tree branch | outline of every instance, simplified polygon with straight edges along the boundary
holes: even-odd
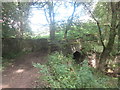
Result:
[[[85,7],[89,12],[96,23],[98,27],[100,38],[101,43],[103,47],[104,49],[105,47],[103,40],[102,35],[102,34],[99,22],[98,21],[95,17],[93,13],[91,11],[84,2],[83,4]]]
[[[72,15],[68,18],[69,24],[71,24],[72,22],[76,8],[76,2],[74,3],[74,9],[73,9]],[[70,17],[71,17],[71,18]],[[69,18],[70,18],[70,19]]]
[[[67,37],[67,33],[70,28],[71,23],[72,25],[72,19],[73,21],[74,14],[76,10],[76,1],[74,4],[74,8],[71,16],[69,16],[69,18],[67,20],[66,31],[65,29],[64,39],[68,38]]]
[[[47,22],[49,23],[48,17],[47,16],[46,9],[44,7],[44,11]]]

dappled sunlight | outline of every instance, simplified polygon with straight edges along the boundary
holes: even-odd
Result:
[[[81,48],[81,45],[71,45],[71,49],[73,53],[74,52],[78,50],[79,52]]]
[[[109,73],[113,73],[113,70],[109,69],[106,71]]]
[[[18,69],[18,70],[14,72],[18,73],[21,73],[25,71],[24,69]]]
[[[91,62],[92,67],[96,68],[96,59],[92,59]]]
[[[3,79],[1,87],[2,88],[62,88],[117,88],[118,86],[114,78],[117,79],[119,78],[119,65],[116,63],[120,63],[120,45],[119,40],[120,42],[119,27],[119,11],[119,6],[120,2],[99,2],[99,0],[95,0],[92,2],[78,2],[73,0],[69,1],[62,2],[51,0],[53,1],[47,0],[43,2],[37,0],[35,1],[31,2],[20,2],[18,1],[14,2],[2,3],[2,16],[0,20],[2,27],[2,54],[1,59],[2,67],[1,65],[0,70],[2,73],[2,79]],[[49,86],[46,85],[49,84]]]
[[[94,53],[88,53],[89,65],[93,67],[93,68],[97,68],[97,63],[96,54]]]
[[[74,46],[71,46],[72,51],[75,52],[76,50]]]

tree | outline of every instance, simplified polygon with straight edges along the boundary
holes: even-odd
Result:
[[[118,31],[118,53],[120,53],[120,19],[119,21],[120,17],[120,0],[118,3],[118,12],[117,10],[118,14],[118,23],[117,27]]]
[[[115,38],[117,29],[116,30],[117,22],[117,9],[118,1],[117,3],[115,2],[111,2],[111,10],[112,14],[111,23],[110,30],[109,39],[107,44],[105,48],[103,48],[103,51],[100,58],[100,64],[99,62],[100,66],[99,68],[102,69],[103,72],[105,65],[105,60],[107,59],[111,52],[113,48]]]
[[[21,37],[23,37],[25,32],[30,31],[30,28],[28,28],[29,26],[28,21],[28,17],[30,12],[29,12],[31,4],[32,3],[26,2],[18,2],[17,5],[19,11],[18,14],[19,12],[18,17],[20,18],[17,18],[17,20],[19,23],[19,30],[21,34],[20,38]],[[29,29],[29,30],[28,31],[28,29]]]
[[[14,18],[12,17],[14,13],[15,14],[15,12],[14,12],[16,7],[16,5],[15,4],[11,2],[12,3],[2,3],[2,19],[4,22],[2,24],[2,37],[8,37],[15,36],[16,32],[15,32],[13,24],[14,22],[13,23],[14,19],[13,21]],[[11,23],[11,21],[12,21],[12,22]]]
[[[99,69],[103,71],[104,71],[105,65],[107,63],[105,63],[113,48],[115,38],[117,29],[116,27],[117,25],[117,17],[119,14],[117,12],[119,3],[118,5],[118,2],[110,2],[111,8],[111,18],[108,18],[111,20],[110,25],[110,29],[108,42],[105,46],[104,44],[101,30],[100,23],[98,22],[101,22],[97,20],[95,16],[95,14],[93,14],[89,8],[84,4],[84,5],[87,9],[96,23],[98,27],[100,38],[100,40],[102,44],[103,48],[103,52],[101,53],[99,65]],[[106,5],[108,5],[107,3]],[[102,18],[101,16],[100,18]]]
[[[2,3],[2,18],[4,22],[3,21],[2,28],[3,30],[2,34],[3,32],[3,37],[15,37],[19,38],[23,37],[23,34],[29,32],[30,32],[30,28],[27,27],[29,27],[28,20],[29,13],[30,7],[30,3],[24,2],[26,3],[18,2],[5,2],[7,3]]]
[[[52,1],[54,0],[50,1],[48,0],[44,2],[36,2],[35,4],[39,6],[40,9],[41,7],[44,11],[45,17],[46,17],[46,21],[47,21],[49,25],[50,35],[50,40],[53,41],[54,41],[55,37],[55,28],[56,30],[55,24],[56,20],[55,22],[55,16],[56,12],[55,14],[55,8],[57,1]]]
[[[74,16],[77,6],[76,2],[74,2],[73,5],[73,10],[72,15],[68,17],[67,23],[64,35],[64,39],[68,38],[67,37],[67,33],[70,28],[71,27]]]
[[[87,9],[96,23],[98,28],[100,39],[101,43],[104,49],[105,47],[103,40],[102,35],[102,34],[99,22],[95,17],[95,16],[91,11],[89,8],[89,6],[88,8],[86,4],[83,4]]]
[[[55,16],[54,9],[54,5],[53,1],[51,2],[47,2],[49,12],[49,16],[50,30],[50,37],[51,41],[54,41],[55,37]]]

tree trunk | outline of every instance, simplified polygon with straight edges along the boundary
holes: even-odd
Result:
[[[118,51],[120,54],[120,0],[118,3],[118,21],[119,19],[118,26]]]
[[[69,29],[70,29],[73,19],[76,9],[76,2],[74,2],[74,8],[71,16],[68,18],[66,27],[64,35],[64,39],[66,40],[67,38],[67,34]]]
[[[100,70],[104,71],[105,67],[104,69],[106,60],[107,59],[111,52],[113,48],[115,38],[116,34],[116,27],[117,17],[117,13],[116,9],[117,11],[116,4],[115,2],[111,2],[112,18],[111,21],[111,26],[110,31],[109,40],[107,45],[104,49],[103,47],[103,51],[101,55],[99,65],[100,65],[99,68]]]
[[[50,40],[53,41],[54,41],[55,37],[55,25],[53,24],[51,25],[50,26]]]
[[[49,11],[49,15],[50,27],[49,26],[50,30],[50,40],[53,41],[54,41],[55,37],[55,21],[54,17],[55,19],[54,13],[54,9],[53,2],[48,2]]]
[[[64,36],[65,41],[67,39],[67,35],[69,28],[69,26],[66,26],[66,27],[65,31]]]
[[[119,20],[118,29],[118,51],[120,54],[120,22]]]

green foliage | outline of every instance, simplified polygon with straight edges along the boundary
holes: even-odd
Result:
[[[8,53],[8,54],[1,57],[0,61],[2,65],[0,67],[0,71],[5,69],[7,66],[12,65],[12,64],[14,61],[16,57],[21,56],[25,54],[30,53],[29,51],[23,51],[25,52],[13,53]]]
[[[10,58],[14,58],[18,55],[15,53],[10,53],[6,54],[2,57],[10,59]]]
[[[84,47],[85,52],[88,52],[92,50],[93,51],[98,52],[102,52],[103,48],[102,46],[97,44],[96,42],[92,41],[86,41],[82,43],[83,49]]]
[[[1,60],[1,64],[0,71],[5,69],[7,66],[12,65],[12,64],[14,60],[15,59],[10,59],[2,58]]]
[[[100,20],[102,24],[105,23],[109,23],[111,20],[111,15],[110,6],[110,2],[98,2],[93,13],[94,13],[95,17],[98,18],[99,22]],[[109,18],[109,19],[108,20],[108,18]]]
[[[49,60],[47,64],[46,65],[42,65],[38,63],[36,65],[34,62],[33,66],[41,69],[40,72],[44,73],[44,80],[48,81],[48,84],[49,82],[51,88],[108,88],[117,87],[113,85],[110,86],[107,82],[109,82],[109,77],[106,76],[100,73],[99,75],[93,68],[92,68],[88,66],[87,60],[84,60],[83,64],[81,65],[83,66],[75,64],[71,57],[72,56],[66,57],[61,53],[56,52],[56,53],[53,54],[49,56]]]
[[[98,40],[97,34],[98,36],[98,31],[97,27],[94,23],[90,22],[91,23],[83,23],[78,26],[74,26],[73,29],[68,32],[68,39],[76,39],[80,38],[84,40],[89,40],[87,41],[92,40],[90,41],[94,40],[92,41],[97,40]]]
[[[23,32],[23,36],[26,37],[29,35],[31,35],[32,31],[31,33],[31,28],[29,26],[28,19],[30,7],[30,4],[27,2],[3,2],[2,5],[2,19],[4,22],[2,24],[2,37],[7,38],[13,37],[11,38],[19,37],[19,39]],[[19,22],[20,24],[20,25],[18,24]]]
[[[64,33],[61,29],[61,31],[57,31],[55,35],[55,40],[62,40],[64,35]]]
[[[17,57],[25,54],[30,53],[30,51],[21,51],[17,53],[16,52],[12,52],[11,54],[11,52],[3,55],[2,57],[6,59],[13,59]]]
[[[38,36],[33,36],[30,38],[34,39],[38,39],[45,38],[49,38],[49,35],[44,36],[36,35]]]

